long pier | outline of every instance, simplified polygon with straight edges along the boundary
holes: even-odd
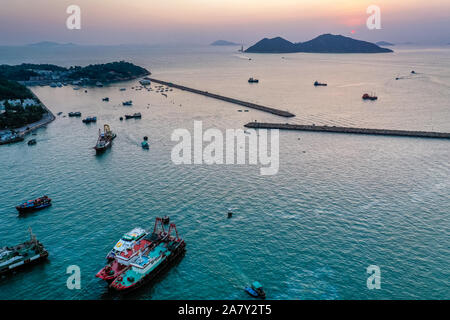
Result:
[[[450,133],[444,132],[436,132],[416,131],[400,130],[378,129],[347,127],[327,126],[309,125],[305,125],[274,123],[270,123],[250,122],[244,126],[248,128],[263,129],[272,129],[291,130],[304,131],[327,132],[335,133],[358,134],[373,135],[396,136],[416,137],[423,138],[429,138],[450,139]]]
[[[146,78],[151,81],[157,83],[182,90],[202,95],[208,97],[224,101],[235,104],[269,113],[284,117],[293,117],[296,115],[286,111],[277,109],[248,102],[216,94],[184,86],[175,84],[171,82],[164,81],[152,78]]]

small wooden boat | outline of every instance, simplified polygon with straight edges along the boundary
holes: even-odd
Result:
[[[36,211],[49,207],[51,204],[52,199],[46,196],[44,196],[33,200],[29,200],[15,207],[18,210],[19,214],[24,213]]]

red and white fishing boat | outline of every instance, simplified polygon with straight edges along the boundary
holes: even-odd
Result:
[[[118,241],[114,247],[108,254],[106,258],[108,261],[107,265],[96,274],[97,277],[106,281],[111,282],[128,268],[133,261],[137,259],[139,253],[152,246],[158,243],[167,236],[161,218],[156,218],[153,234],[150,234],[145,230],[141,228],[136,228],[127,233]]]

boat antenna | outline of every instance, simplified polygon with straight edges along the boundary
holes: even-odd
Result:
[[[32,243],[36,243],[36,238],[34,234],[32,232],[32,228],[30,227],[29,226],[28,231],[30,235],[30,240]]]

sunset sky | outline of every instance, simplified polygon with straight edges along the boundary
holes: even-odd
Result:
[[[342,34],[365,40],[376,41],[411,42],[429,44],[450,44],[450,0],[444,0],[287,0],[84,0],[0,0],[0,45],[15,45],[43,41],[73,42],[83,44],[140,44],[187,43],[201,44],[221,39],[250,44],[264,37],[280,36],[295,42],[308,40],[322,33]],[[369,5],[378,5],[381,9],[382,30],[368,30],[366,26],[367,15],[366,10]],[[68,16],[66,9],[71,3],[81,7],[81,30],[68,30],[65,23]]]

